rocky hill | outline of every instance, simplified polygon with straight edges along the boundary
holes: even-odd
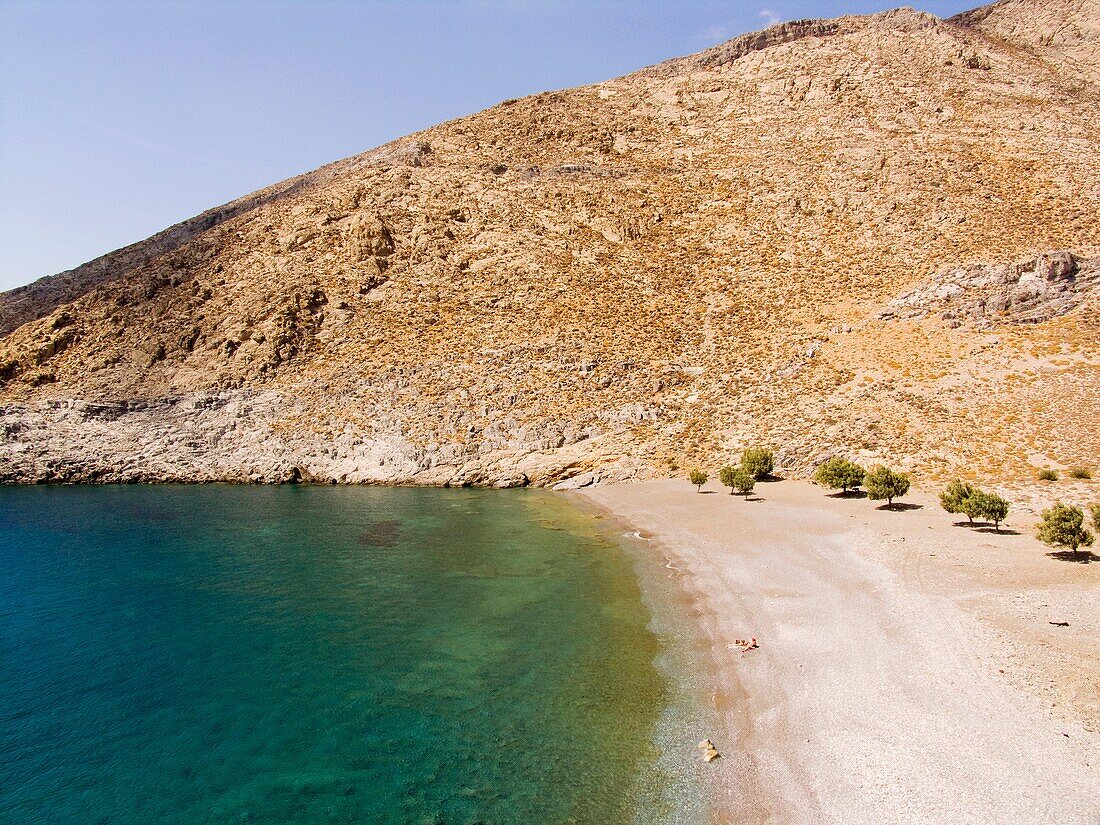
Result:
[[[696,463],[714,465],[745,444],[773,444],[787,470],[800,473],[831,452],[885,458],[934,479],[954,472],[1007,479],[1031,475],[1034,466],[1096,463],[1100,445],[1100,0],[1006,0],[946,21],[908,8],[872,16],[788,23],[597,85],[511,100],[250,195],[82,266],[0,296],[0,477],[6,480],[314,480],[476,484],[584,484],[596,479],[666,474]]]

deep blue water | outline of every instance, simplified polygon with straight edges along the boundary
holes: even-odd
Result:
[[[639,588],[634,561],[610,528],[561,497],[543,492],[306,487],[130,487],[0,488],[0,823],[357,823],[668,822],[695,815],[684,806],[692,780],[662,745],[662,728],[683,696],[659,661],[669,654]]]

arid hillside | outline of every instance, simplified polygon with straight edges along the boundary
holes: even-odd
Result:
[[[772,445],[786,470],[799,474],[830,453],[888,459],[930,480],[956,473],[1009,480],[1032,476],[1035,467],[1096,463],[1100,449],[1100,0],[1006,0],[946,21],[907,8],[868,17],[784,24],[602,84],[513,100],[251,194],[86,265],[0,296],[0,478],[8,480],[289,479],[447,484],[584,484],[596,479],[669,474],[695,462],[713,464],[750,442]]]

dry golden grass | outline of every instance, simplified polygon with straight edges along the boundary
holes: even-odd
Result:
[[[295,404],[277,431],[315,434],[393,432],[425,454],[446,443],[468,458],[490,448],[524,453],[601,434],[599,460],[640,457],[654,474],[668,473],[666,455],[682,466],[756,442],[776,445],[790,466],[804,468],[829,451],[857,451],[927,473],[1026,474],[1034,452],[1056,463],[1083,462],[1100,453],[1096,301],[1038,325],[948,329],[937,319],[884,322],[875,317],[887,301],[949,264],[1020,259],[1054,248],[1100,254],[1100,152],[1092,62],[1064,62],[1059,52],[907,13],[847,20],[837,36],[796,40],[713,65],[705,54],[590,87],[536,95],[439,126],[227,206],[226,214],[180,229],[186,240],[157,239],[0,301],[0,325],[16,326],[0,340],[0,401],[17,405],[61,399],[153,399],[219,391],[276,390]],[[966,69],[960,54],[989,55],[990,71]],[[993,17],[981,25],[1016,32],[1020,22]]]

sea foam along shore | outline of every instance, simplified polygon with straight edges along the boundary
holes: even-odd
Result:
[[[591,487],[581,494],[646,535],[681,570],[684,586],[693,588],[717,663],[714,696],[726,729],[709,733],[726,757],[712,764],[723,773],[715,818],[720,822],[838,823],[1097,822],[1100,812],[1100,635],[1100,564],[1078,565],[1050,558],[1027,530],[992,535],[955,525],[929,494],[909,497],[920,509],[886,511],[865,500],[833,498],[812,484],[790,481],[761,485],[748,501],[710,490],[700,496],[686,481],[666,480]],[[756,636],[761,647],[742,654],[734,639]],[[698,731],[684,732],[684,746],[693,748]]]

